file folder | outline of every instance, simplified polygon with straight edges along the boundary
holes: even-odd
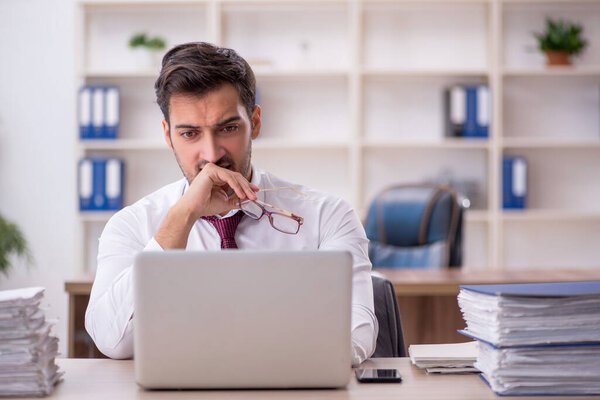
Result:
[[[124,164],[122,160],[115,158],[83,158],[79,164],[79,189],[80,211],[95,211],[110,210],[115,211],[121,209],[123,205],[123,182]]]
[[[465,88],[466,96],[466,116],[463,133],[463,136],[468,137],[478,137],[478,126],[477,122],[478,116],[477,87],[470,86]]]
[[[476,95],[477,99],[477,132],[476,136],[485,138],[489,137],[490,109],[491,106],[490,101],[489,87],[482,85],[477,87],[477,91]]]
[[[104,89],[101,87],[94,87],[92,90],[92,120],[93,138],[98,139],[102,139],[104,135],[105,107],[105,98]]]
[[[105,91],[105,109],[104,128],[102,137],[106,139],[116,139],[118,135],[120,117],[119,112],[119,90],[115,87],[108,87],[104,89]]]
[[[109,210],[118,210],[122,208],[123,204],[123,163],[120,159],[112,158],[105,161],[105,181],[106,209]]]
[[[89,139],[93,137],[93,131],[91,113],[91,93],[92,89],[88,86],[84,86],[79,90],[78,106],[79,126],[81,139]]]
[[[527,162],[524,157],[504,157],[502,166],[503,172],[502,183],[503,181],[503,209],[522,209],[526,208],[526,204],[528,188],[528,181],[527,177],[528,171]]]

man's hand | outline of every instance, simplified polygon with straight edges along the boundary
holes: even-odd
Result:
[[[185,212],[190,214],[194,220],[206,216],[225,213],[237,207],[240,200],[250,199],[254,200],[258,199],[255,193],[259,188],[249,182],[242,174],[208,163],[204,167],[192,182],[189,188],[176,206],[182,208]]]
[[[225,213],[237,207],[239,202],[247,199],[254,200],[258,199],[255,193],[259,188],[248,181],[242,174],[208,163],[194,179],[186,192],[182,197],[170,210],[154,238],[163,249],[185,249],[189,233],[194,224],[200,217]]]

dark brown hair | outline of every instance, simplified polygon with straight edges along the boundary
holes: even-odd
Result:
[[[201,96],[219,88],[224,84],[229,83],[236,88],[241,102],[244,106],[251,121],[255,100],[255,76],[249,64],[232,49],[218,47],[207,42],[192,42],[176,46],[168,51],[163,58],[161,72],[155,83],[155,90],[157,101],[165,119],[169,124],[169,107],[171,96],[177,94],[187,94]]]

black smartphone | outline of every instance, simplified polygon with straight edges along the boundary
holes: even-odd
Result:
[[[357,380],[362,383],[398,383],[402,381],[402,379],[397,369],[356,369],[355,372]]]

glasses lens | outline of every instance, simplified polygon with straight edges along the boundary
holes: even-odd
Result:
[[[259,219],[262,215],[263,214],[263,210],[258,204],[253,201],[248,201],[241,203],[240,207],[245,214],[251,218],[255,219]]]
[[[295,220],[284,215],[272,213],[274,214],[271,214],[273,227],[280,231],[285,233],[294,234],[298,232],[299,228],[299,223]]]

